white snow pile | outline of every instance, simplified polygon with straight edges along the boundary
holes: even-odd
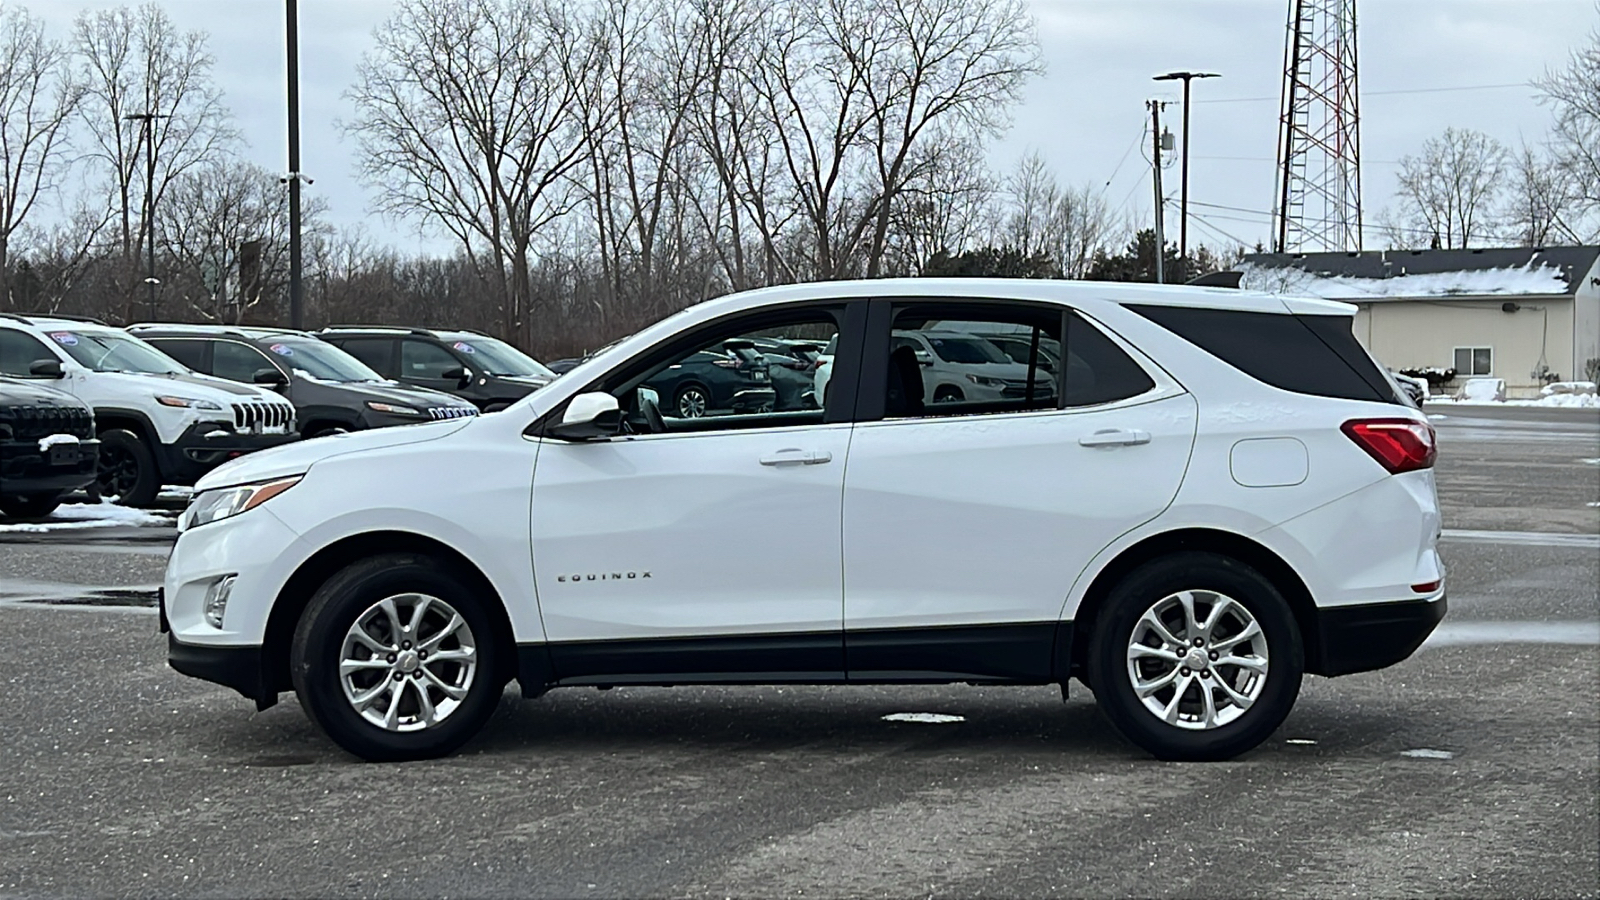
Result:
[[[1505,380],[1496,378],[1471,378],[1466,381],[1458,396],[1461,400],[1481,402],[1502,401],[1506,400]]]
[[[1600,396],[1596,395],[1594,382],[1558,382],[1545,386],[1537,399],[1506,399],[1504,379],[1492,378],[1470,378],[1453,397],[1433,396],[1427,399],[1428,404],[1484,405],[1530,407],[1585,408],[1600,408]]]
[[[1339,300],[1359,300],[1393,298],[1562,294],[1568,291],[1568,282],[1559,267],[1545,265],[1535,260],[1522,267],[1416,274],[1398,274],[1388,278],[1367,278],[1313,273],[1292,267],[1264,267],[1249,263],[1241,263],[1241,288],[1280,294]]]
[[[1572,382],[1554,382],[1545,386],[1541,390],[1541,395],[1545,396],[1558,395],[1594,395],[1596,391],[1596,383],[1587,381],[1574,381]]]
[[[45,521],[24,523],[0,523],[0,532],[25,533],[45,533],[54,531],[122,526],[165,526],[173,524],[173,516],[101,502],[97,504],[62,504]]]
[[[1533,399],[1510,399],[1506,400],[1457,398],[1438,396],[1431,397],[1426,401],[1429,406],[1440,405],[1526,407],[1594,409],[1600,409],[1600,396],[1593,394],[1555,394]]]

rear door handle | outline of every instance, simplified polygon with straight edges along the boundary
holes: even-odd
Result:
[[[1149,432],[1135,429],[1104,429],[1078,439],[1081,446],[1092,447],[1127,446],[1146,444],[1152,440]]]
[[[815,465],[831,462],[832,456],[830,451],[804,450],[797,448],[786,448],[759,458],[760,465],[771,466]]]

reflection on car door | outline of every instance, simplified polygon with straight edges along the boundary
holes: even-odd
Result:
[[[1169,382],[1133,398],[1072,408],[994,415],[894,419],[858,424],[851,445],[844,508],[844,554],[847,663],[850,680],[913,678],[1050,682],[1056,626],[1068,589],[1093,556],[1119,535],[1159,514],[1176,494],[1192,447],[1197,414],[1194,399]]]

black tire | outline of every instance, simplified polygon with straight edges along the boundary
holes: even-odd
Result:
[[[95,489],[101,497],[115,498],[115,502],[125,506],[148,507],[158,494],[161,486],[161,477],[151,450],[137,434],[125,429],[113,428],[99,432],[98,470]]]
[[[1204,552],[1181,552],[1148,562],[1124,578],[1112,591],[1097,618],[1088,653],[1088,674],[1101,710],[1123,736],[1158,758],[1166,760],[1209,761],[1230,759],[1259,745],[1281,725],[1297,699],[1304,671],[1304,651],[1300,631],[1291,608],[1274,585],[1254,569],[1232,558]],[[1215,591],[1241,604],[1255,620],[1264,637],[1268,659],[1265,681],[1253,703],[1231,722],[1201,730],[1186,729],[1162,720],[1142,703],[1134,690],[1129,671],[1129,644],[1139,619],[1161,599],[1189,590]]]
[[[61,503],[63,495],[58,493],[45,493],[32,495],[17,495],[0,497],[0,512],[7,516],[17,518],[44,518],[54,511]]]
[[[500,651],[503,637],[480,597],[481,591],[437,559],[408,552],[375,556],[353,563],[330,578],[316,591],[297,625],[290,651],[290,671],[295,692],[304,711],[338,746],[367,761],[400,761],[436,758],[453,752],[479,732],[492,713],[508,680]],[[417,731],[393,732],[364,719],[345,696],[338,671],[344,639],[359,616],[384,598],[407,593],[428,594],[454,607],[473,634],[478,666],[461,704],[441,722]]]
[[[958,386],[944,385],[936,389],[933,398],[933,402],[959,402],[964,400],[964,395]]]
[[[679,418],[695,418],[705,416],[711,409],[711,394],[708,389],[697,383],[690,383],[679,388],[674,399],[673,408]],[[701,399],[697,406],[693,401],[694,396]]]

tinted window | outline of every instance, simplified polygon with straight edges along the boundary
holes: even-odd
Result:
[[[31,377],[30,367],[32,363],[39,360],[55,360],[59,358],[39,341],[28,334],[8,329],[0,329],[0,374],[22,377]]]
[[[342,340],[335,340],[333,343],[379,373],[391,376],[391,352],[393,340],[384,338],[353,338]]]
[[[1075,313],[1069,315],[1066,350],[1065,405],[1070,407],[1109,403],[1137,396],[1155,388],[1155,383],[1144,369],[1097,327]]]
[[[211,374],[218,377],[245,383],[252,383],[256,372],[265,369],[275,368],[262,353],[249,345],[228,341],[216,341],[213,346],[213,358]]]
[[[1159,324],[1256,379],[1282,389],[1310,395],[1368,401],[1399,402],[1387,380],[1356,341],[1351,329],[1353,320],[1348,316],[1297,315],[1200,308],[1129,305],[1130,309]]]
[[[884,416],[890,418],[994,414],[1058,407],[1058,373],[1051,357],[1051,349],[1060,347],[1061,309],[1005,304],[929,304],[902,307],[895,314],[887,357]],[[1008,354],[997,342],[1017,342],[1016,356]]]
[[[458,368],[462,368],[462,364],[449,352],[433,344],[418,340],[402,340],[400,360],[400,373],[402,378],[435,379],[442,379],[445,372]]]
[[[190,369],[198,371],[206,371],[203,360],[206,341],[191,339],[171,339],[151,338],[146,341]]]

